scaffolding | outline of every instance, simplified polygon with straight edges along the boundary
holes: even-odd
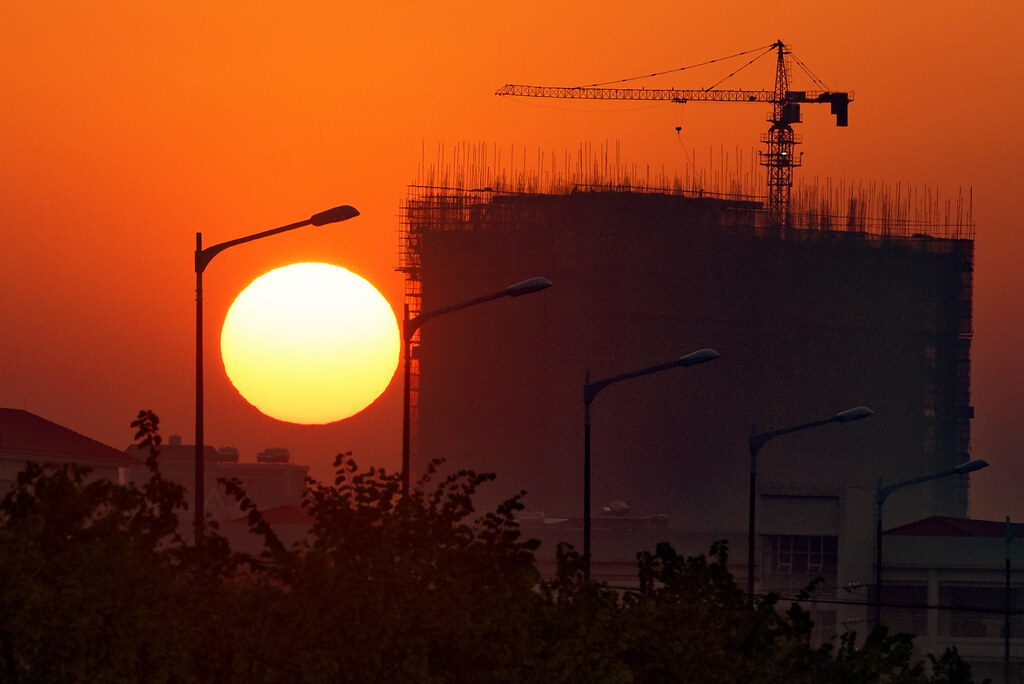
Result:
[[[528,206],[532,197],[538,206],[547,198],[583,193],[665,196],[689,200],[700,225],[726,231],[744,231],[766,239],[796,243],[853,242],[869,248],[893,247],[958,257],[961,273],[957,330],[956,452],[961,463],[969,459],[970,383],[970,349],[972,333],[973,224],[973,193],[957,190],[954,199],[941,199],[937,188],[814,179],[796,184],[792,190],[790,221],[782,232],[772,228],[765,197],[755,192],[764,186],[756,154],[728,153],[710,154],[708,169],[697,172],[689,163],[683,176],[670,176],[664,171],[622,163],[619,147],[583,145],[576,153],[559,155],[511,149],[506,152],[481,144],[465,144],[449,150],[440,146],[432,163],[422,159],[416,184],[411,184],[400,208],[399,271],[405,274],[405,306],[408,319],[423,313],[422,236],[435,231],[489,230],[515,234],[517,223],[532,220]],[[420,373],[418,355],[421,333],[417,331],[411,341],[410,386],[410,445],[415,454],[419,409]]]

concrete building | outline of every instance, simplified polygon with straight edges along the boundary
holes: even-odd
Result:
[[[527,489],[527,506],[557,517],[580,514],[583,380],[609,377],[711,347],[722,355],[715,363],[655,375],[604,390],[592,405],[594,506],[624,499],[636,515],[666,515],[674,528],[728,531],[734,540],[746,525],[750,425],[763,430],[805,422],[863,404],[875,409],[871,421],[807,432],[772,441],[760,453],[765,534],[771,533],[773,509],[785,508],[791,495],[821,510],[810,518],[835,531],[841,498],[870,494],[878,484],[951,468],[967,460],[969,440],[969,362],[972,241],[964,237],[951,239],[843,223],[842,228],[792,228],[776,235],[762,226],[759,204],[677,194],[605,191],[539,194],[452,190],[413,190],[404,211],[403,269],[408,273],[407,304],[415,314],[495,291],[531,276],[546,275],[555,286],[530,297],[501,301],[430,321],[420,331],[414,355],[415,476],[431,457],[498,473],[501,495]],[[891,520],[910,520],[921,511],[958,517],[966,511],[967,480],[935,480],[886,506]]]
[[[272,448],[258,454],[256,462],[239,462],[238,450],[231,447],[218,449],[208,446],[206,450],[206,510],[220,525],[220,532],[226,536],[235,550],[258,554],[262,549],[262,540],[249,532],[249,527],[235,500],[226,496],[217,482],[218,478],[237,478],[260,509],[282,542],[289,547],[308,535],[312,521],[301,505],[309,467],[290,463],[290,455],[286,449]],[[145,460],[149,453],[133,445],[123,452],[24,410],[0,408],[0,498],[8,491],[28,462],[57,465],[74,464],[91,468],[89,479],[102,478],[116,482],[143,485],[151,475]],[[182,445],[180,437],[172,436],[167,444],[161,447],[159,461],[161,472],[168,478],[184,486],[188,502],[194,479],[194,445]],[[190,512],[185,512],[180,519],[183,532],[191,522]]]
[[[950,470],[970,459],[970,366],[973,236],[968,207],[923,212],[890,195],[825,201],[815,193],[796,199],[786,228],[772,229],[757,199],[612,184],[511,191],[484,181],[466,187],[412,186],[402,209],[401,270],[407,274],[406,303],[410,317],[498,291],[532,276],[547,276],[555,285],[537,295],[497,301],[427,321],[414,339],[411,370],[412,476],[414,483],[430,459],[445,458],[446,467],[496,472],[498,481],[479,499],[482,509],[524,489],[530,533],[542,539],[541,562],[550,562],[555,541],[581,542],[584,384],[668,361],[698,349],[714,348],[721,357],[712,363],[667,371],[606,388],[591,406],[594,577],[628,582],[634,552],[666,539],[685,553],[706,553],[711,540],[728,538],[738,581],[745,582],[750,435],[832,416],[850,407],[871,406],[871,419],[780,436],[758,452],[756,589],[792,595],[820,574],[826,581],[816,594],[823,638],[866,619],[866,608],[842,604],[845,585],[872,585],[876,497],[878,486]],[[935,478],[895,495],[885,505],[886,528],[932,516],[967,517],[968,477]],[[626,515],[611,510],[615,500],[628,503]]]
[[[923,653],[940,653],[952,645],[971,663],[976,682],[988,678],[995,682],[1019,683],[1024,680],[1024,591],[1024,527],[1003,522],[949,518],[936,516],[888,529],[883,536],[885,547],[882,620],[889,628],[916,634],[916,648]]]
[[[250,499],[263,511],[289,506],[300,506],[309,466],[291,464],[287,449],[273,448],[257,454],[257,462],[240,462],[238,450],[233,447],[216,448],[206,445],[205,450],[205,507],[208,515],[219,522],[236,520],[242,514],[236,501],[225,494],[223,487],[218,484],[219,478],[238,478]],[[167,444],[161,445],[158,459],[161,472],[170,479],[184,486],[187,492],[186,500],[191,501],[195,477],[195,446],[183,444],[179,435],[171,435]],[[127,481],[142,485],[150,476],[150,471],[144,464],[127,470]],[[127,453],[144,460],[148,452],[133,445],[125,449]]]
[[[91,477],[108,479],[114,482],[121,482],[124,469],[143,465],[139,459],[24,410],[0,407],[0,496],[16,482],[17,475],[29,461],[38,463],[58,465],[72,463],[91,468]]]

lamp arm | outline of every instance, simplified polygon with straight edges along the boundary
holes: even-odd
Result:
[[[406,342],[411,340],[416,331],[426,322],[431,319],[442,315],[490,301],[509,295],[508,291],[504,291],[497,292],[424,313],[405,321],[403,327],[403,336]]]
[[[950,470],[923,476],[884,487],[880,487],[877,491],[876,501],[879,506],[894,492],[899,489],[909,486],[948,476],[957,474],[956,468]]]
[[[312,224],[312,219],[307,219],[302,221],[276,228],[217,244],[201,250],[197,250],[195,254],[195,269],[196,273],[202,273],[213,258],[221,252],[231,247],[302,227]]]
[[[617,382],[658,372],[678,366],[680,361],[675,360],[646,368],[626,373],[591,383],[584,386],[584,399],[585,403],[590,403],[601,389]]]
[[[753,435],[750,437],[750,449],[752,454],[756,454],[763,445],[775,437],[821,426],[833,422],[838,422],[837,417],[833,416],[828,418],[815,421],[795,426],[788,427]]]

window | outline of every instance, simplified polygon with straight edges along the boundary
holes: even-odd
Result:
[[[835,595],[837,578],[837,536],[800,535],[763,535],[763,578],[762,585],[765,590],[777,592],[785,597],[793,597],[820,576],[824,581],[815,588],[813,597],[818,598]]]
[[[925,635],[927,631],[927,585],[923,584],[911,585],[897,585],[883,584],[882,593],[882,622],[889,628],[890,632],[905,632],[916,635]]]
[[[1001,586],[974,586],[940,585],[939,591],[940,615],[940,636],[967,638],[1001,638],[1004,629],[1006,599],[1005,588]],[[1022,593],[1012,588],[1010,600],[1011,609],[1020,610]],[[1011,629],[1014,634],[1020,634],[1020,617],[1014,617]]]
[[[928,418],[934,418],[936,413],[936,391],[934,383],[926,383],[924,387],[923,404],[924,416]]]

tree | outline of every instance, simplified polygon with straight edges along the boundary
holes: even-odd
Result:
[[[530,630],[539,598],[534,589],[538,580],[533,554],[537,542],[521,540],[514,513],[522,507],[517,496],[491,513],[473,519],[472,497],[477,487],[494,477],[463,470],[444,479],[428,492],[418,486],[407,499],[401,496],[401,478],[378,469],[361,473],[347,453],[336,458],[337,475],[333,486],[311,483],[306,504],[314,520],[309,541],[283,554],[271,535],[266,559],[273,562],[273,573],[281,589],[278,599],[287,604],[278,614],[279,631],[290,641],[283,658],[271,667],[287,680],[326,676],[335,681],[522,681],[520,670],[529,657]]]
[[[401,495],[401,477],[376,468],[361,472],[349,453],[337,456],[334,483],[308,482],[305,505],[313,522],[308,539],[286,549],[236,480],[221,483],[248,514],[251,530],[266,541],[259,558],[234,552],[213,525],[198,547],[178,534],[178,514],[187,509],[183,489],[160,475],[158,418],[144,410],[133,423],[139,445],[150,449],[151,478],[141,488],[89,477],[88,471],[74,466],[46,467],[29,464],[0,502],[0,682],[98,681],[341,682],[562,682],[839,683],[970,684],[970,668],[953,649],[932,660],[932,677],[913,656],[911,636],[875,630],[858,647],[853,636],[813,648],[811,616],[796,603],[783,610],[775,596],[752,602],[736,585],[727,568],[727,545],[716,542],[708,556],[681,557],[668,543],[637,554],[639,590],[622,592],[583,578],[581,555],[568,545],[559,546],[556,576],[542,579],[534,566],[537,541],[523,538],[516,520],[521,494],[482,514],[473,510],[473,496],[495,476],[465,470],[439,479],[435,463],[407,498]]]
[[[174,513],[182,498],[180,488],[155,475],[144,490],[90,477],[88,469],[72,465],[45,466],[29,463],[0,502],[0,671],[6,681],[72,681],[146,678],[151,672],[174,672],[179,656],[174,645],[181,632],[167,632],[167,626],[187,622],[181,614],[186,587],[180,575],[172,572],[164,557],[176,556],[182,544],[175,534],[177,523]]]

